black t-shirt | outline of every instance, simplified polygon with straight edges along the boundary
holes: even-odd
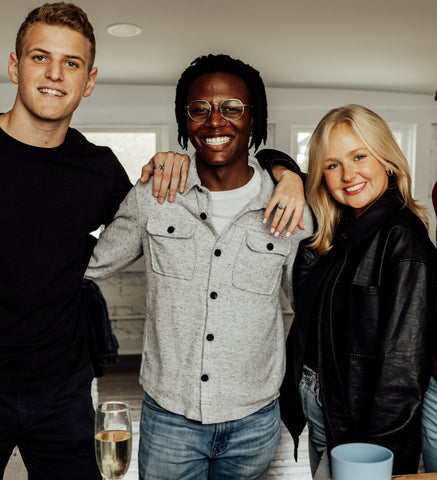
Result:
[[[80,308],[80,286],[95,240],[88,234],[111,221],[121,201],[132,186],[122,166],[109,148],[96,146],[87,141],[84,136],[74,129],[69,129],[62,145],[49,149],[30,146],[17,141],[0,129],[0,371],[0,392],[28,392],[58,383],[89,363],[86,341],[86,324]]]

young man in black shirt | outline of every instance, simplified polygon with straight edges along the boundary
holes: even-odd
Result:
[[[0,116],[0,203],[1,207],[0,264],[0,477],[14,448],[17,444],[32,480],[101,479],[94,457],[93,434],[94,413],[90,393],[92,370],[86,345],[86,322],[81,312],[79,300],[82,278],[94,244],[89,234],[103,224],[109,223],[131,185],[126,173],[110,149],[91,144],[77,131],[69,127],[70,121],[82,98],[92,94],[98,70],[94,66],[95,41],[92,27],[83,11],[72,4],[53,3],[32,10],[18,31],[15,52],[10,54],[8,71],[11,81],[17,85],[17,94],[12,110]]]

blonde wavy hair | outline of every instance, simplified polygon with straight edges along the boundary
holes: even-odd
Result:
[[[324,177],[326,155],[329,144],[329,139],[332,129],[338,125],[345,124],[349,126],[370,152],[386,169],[394,173],[389,177],[389,188],[397,190],[403,200],[405,206],[418,216],[428,229],[428,220],[425,207],[421,206],[411,195],[411,177],[407,160],[400,149],[388,125],[379,115],[363,106],[354,104],[350,104],[330,111],[323,117],[312,134],[309,144],[309,165],[306,186],[307,200],[313,211],[316,218],[318,227],[311,239],[310,245],[318,255],[323,255],[331,249],[335,232],[344,210],[344,206],[334,200],[328,190]]]

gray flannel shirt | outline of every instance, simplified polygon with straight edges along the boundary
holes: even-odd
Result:
[[[312,233],[312,219],[307,206],[304,214],[305,232],[298,229],[288,238],[283,234],[275,238],[270,232],[270,225],[262,223],[263,213],[272,195],[273,185],[267,172],[262,171],[255,159],[250,159],[251,166],[259,171],[262,177],[261,192],[219,236],[209,221],[210,193],[201,185],[194,162],[191,164],[185,194],[178,194],[174,203],[159,204],[152,194],[152,182],[135,185],[121,205],[113,221],[100,237],[85,276],[94,279],[109,276],[144,255],[146,284],[145,294],[146,312],[140,382],[146,392],[162,407],[172,412],[203,423],[216,423],[240,419],[257,411],[278,397],[285,367],[285,337],[279,294],[281,285],[292,302],[292,267],[299,241]]]

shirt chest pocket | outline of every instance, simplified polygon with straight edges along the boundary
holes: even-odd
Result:
[[[258,294],[268,295],[272,294],[281,278],[282,267],[290,250],[291,242],[286,239],[273,238],[268,235],[249,233],[243,240],[237,253],[234,265],[232,277],[233,285],[237,288]]]
[[[188,223],[181,223],[179,219],[149,219],[146,226],[146,230],[148,234],[150,256],[152,268],[155,273],[171,277],[187,280],[191,280],[194,274],[196,253],[194,235],[195,225]]]

